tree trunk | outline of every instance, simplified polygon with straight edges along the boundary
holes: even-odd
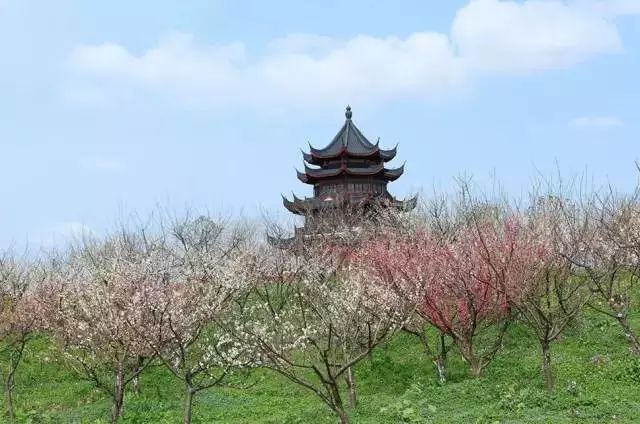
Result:
[[[191,386],[187,382],[185,392],[184,409],[183,424],[190,424],[192,420],[192,411],[193,403],[195,392]]]
[[[439,384],[444,384],[446,381],[446,359],[443,354],[439,354],[433,361],[434,365],[435,365],[438,379]]]
[[[135,370],[135,375],[132,381],[133,391],[137,396],[141,393],[140,388],[140,371],[144,365],[145,358],[141,356],[139,356],[137,360],[137,366]]]
[[[448,350],[446,346],[446,335],[444,332],[440,332],[440,340],[439,355],[446,363],[447,350]]]
[[[140,384],[139,375],[137,375],[133,378],[132,383],[132,389],[134,393],[134,394],[139,395],[140,393]]]
[[[440,332],[439,342],[438,353],[434,361],[436,368],[439,383],[443,385],[446,381],[446,361],[447,357],[446,336],[444,332]]]
[[[5,392],[5,401],[8,419],[10,423],[16,422],[15,411],[13,400],[13,393],[15,374],[22,358],[25,346],[26,346],[27,338],[24,333],[15,352],[11,355],[9,372],[6,378],[4,390]]]
[[[468,364],[469,368],[470,375],[475,378],[479,377],[481,375],[485,365],[486,365],[484,360],[476,355],[471,344],[457,343],[459,349],[463,357]]]
[[[481,360],[479,360],[475,358],[474,358],[469,362],[470,368],[470,372],[472,377],[476,378],[480,377],[483,371],[484,367]]]
[[[347,370],[347,383],[349,395],[349,400],[351,408],[355,408],[357,405],[357,395],[355,377],[351,366]]]
[[[341,424],[349,424],[349,418],[347,413],[345,410],[340,394],[339,387],[336,380],[332,378],[332,382],[326,385],[331,395],[332,404],[332,408],[338,416]]]
[[[540,340],[542,355],[542,367],[545,379],[546,389],[551,392],[554,388],[554,378],[551,365],[551,361],[550,342],[547,340]]]
[[[111,422],[114,423],[118,422],[122,415],[123,410],[124,398],[124,366],[121,362],[118,366],[116,374],[116,378],[114,390],[113,395],[113,400]]]
[[[337,409],[336,411],[339,417],[340,421],[341,424],[349,424],[349,418],[345,410],[343,409]]]
[[[626,338],[629,344],[631,352],[636,356],[640,356],[640,341],[635,333],[632,329],[628,321],[628,318],[626,315],[619,317],[618,316],[617,320],[622,327],[624,331],[625,338]]]
[[[447,352],[445,340],[445,334],[441,332],[438,343],[436,343],[436,347],[434,351],[429,344],[425,328],[422,332],[417,331],[413,332],[409,331],[410,334],[417,336],[420,340],[427,356],[431,359],[435,366],[437,378],[439,383],[442,384],[446,382],[446,356]]]
[[[13,401],[13,376],[11,373],[7,378],[5,385],[5,401],[8,418],[10,423],[15,423],[15,415]]]

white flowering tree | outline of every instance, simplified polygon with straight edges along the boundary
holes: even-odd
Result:
[[[162,248],[161,240],[152,240],[142,231],[121,230],[103,239],[86,239],[69,251],[66,256],[52,261],[52,269],[48,276],[47,320],[49,328],[60,342],[70,365],[76,372],[110,395],[112,401],[111,422],[117,422],[123,414],[125,389],[145,368],[154,357],[154,353],[139,335],[152,324],[143,307],[150,293],[155,293],[165,285],[173,270],[172,264]]]
[[[630,351],[635,355],[640,356],[640,337],[637,330],[633,328],[629,316],[635,306],[633,293],[637,287],[640,276],[640,212],[639,191],[630,196],[622,196],[609,192],[592,199],[585,208],[588,222],[584,230],[576,233],[576,252],[568,257],[583,270],[588,278],[590,287],[594,297],[589,306],[613,319],[620,325],[629,344]]]
[[[231,375],[256,365],[256,358],[224,332],[217,322],[227,319],[237,298],[246,292],[249,279],[243,260],[251,240],[251,234],[239,226],[229,227],[224,223],[202,217],[195,220],[186,219],[169,227],[164,249],[173,266],[163,284],[146,293],[143,309],[147,312],[152,325],[143,327],[131,326],[142,330],[140,335],[170,372],[185,385],[183,423],[191,423],[194,398],[198,392],[216,386],[229,383]]]
[[[534,332],[541,348],[542,368],[547,390],[551,391],[554,387],[554,378],[552,366],[551,344],[559,338],[570,323],[574,321],[583,310],[590,298],[585,276],[566,256],[575,257],[576,245],[573,241],[573,236],[578,228],[584,229],[585,222],[575,205],[564,197],[553,194],[533,197],[531,204],[522,218],[523,224],[519,231],[518,241],[521,246],[529,246],[526,250],[537,251],[537,261],[533,264],[538,271],[530,274],[532,278],[525,279],[511,291],[513,307],[519,312],[519,319]]]
[[[340,245],[325,242],[315,246],[305,245],[286,251],[264,246],[257,252],[253,263],[248,265],[254,272],[255,283],[251,294],[242,306],[241,318],[229,323],[232,335],[248,349],[253,349],[256,355],[266,366],[316,395],[339,417],[341,423],[348,423],[349,419],[343,398],[344,377],[354,365],[368,356],[373,348],[381,343],[402,326],[408,314],[403,308],[403,302],[387,287],[369,283],[364,275],[349,265],[349,259]]]
[[[7,415],[10,422],[15,422],[15,417],[13,399],[13,391],[15,383],[15,375],[21,361],[26,344],[33,334],[39,324],[37,312],[37,302],[33,293],[37,280],[41,275],[40,269],[34,265],[18,259],[12,251],[0,252],[0,371],[4,385],[5,403]]]

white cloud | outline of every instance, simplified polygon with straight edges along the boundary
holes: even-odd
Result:
[[[627,15],[640,15],[640,1],[636,0],[613,0],[608,3],[612,3],[611,9],[615,14],[620,16]]]
[[[494,0],[473,0],[465,7],[458,11],[452,27],[452,38],[459,53],[473,68],[489,71],[506,72],[530,72],[558,68],[577,64],[600,54],[619,52],[622,46],[615,24],[604,16],[586,8],[558,1],[529,0],[523,3]]]
[[[272,40],[268,45],[269,50],[273,53],[278,54],[303,54],[316,53],[314,54],[328,53],[331,49],[339,47],[339,43],[334,39],[330,37],[303,33],[291,33],[284,37]]]
[[[192,34],[172,33],[143,53],[136,55],[123,46],[111,43],[79,46],[71,54],[70,63],[75,75],[66,98],[71,101],[107,103],[106,97],[130,98],[131,93],[146,93],[189,104],[204,104],[220,107],[235,106],[268,107],[277,106],[300,107],[352,102],[431,98],[465,86],[478,72],[534,72],[571,66],[603,54],[619,52],[623,48],[613,17],[632,12],[632,2],[579,0],[570,2],[558,0],[530,0],[523,2],[491,0],[473,0],[457,12],[450,33],[416,32],[404,38],[361,35],[345,40],[310,34],[294,34],[269,42],[261,56],[250,58],[243,43],[205,44],[196,42]]]
[[[598,13],[602,13],[611,16],[623,16],[636,15],[640,14],[640,0],[576,0],[578,5],[590,8]]]
[[[108,158],[90,157],[82,158],[79,162],[79,166],[83,169],[92,171],[109,172],[115,172],[122,171],[125,167],[124,161],[116,159]]]
[[[459,60],[452,53],[448,38],[442,34],[430,33],[415,33],[406,38],[378,38],[367,36],[358,36],[319,56],[303,53],[293,54],[289,53],[275,54],[264,59],[257,68],[258,79],[273,89],[273,96],[283,95],[297,102],[308,100],[330,101],[334,99],[381,100],[401,97],[405,98],[430,96],[457,87],[465,81],[466,76]]]
[[[595,128],[604,129],[618,127],[624,124],[621,119],[617,117],[613,116],[586,116],[576,118],[570,121],[570,126],[577,129],[591,129]]]
[[[244,46],[239,43],[224,45],[201,45],[196,43],[191,35],[178,33],[169,36],[157,46],[138,56],[115,44],[79,47],[72,53],[71,62],[76,72],[111,83],[116,79],[144,90],[159,92],[188,101],[204,101],[222,105],[233,103],[244,105],[324,103],[347,99],[351,101],[400,97],[423,97],[445,91],[464,82],[465,76],[459,60],[453,54],[446,36],[434,33],[417,33],[403,39],[359,36],[343,42],[322,37],[298,35],[274,41],[269,47],[270,53],[253,62],[247,59]]]

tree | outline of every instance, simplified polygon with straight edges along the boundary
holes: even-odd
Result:
[[[255,273],[255,286],[242,306],[242,320],[236,320],[230,325],[235,338],[246,347],[253,349],[265,366],[314,393],[345,423],[349,422],[341,389],[343,378],[350,368],[368,356],[373,348],[381,343],[402,326],[406,318],[399,298],[384,286],[373,284],[345,261],[345,257],[324,244],[303,245],[292,251],[263,247],[256,254],[251,267]]]
[[[174,270],[170,261],[161,247],[161,241],[152,239],[142,230],[133,232],[124,229],[103,239],[84,239],[81,244],[71,248],[67,255],[53,260],[48,282],[50,296],[47,300],[47,307],[49,327],[60,342],[73,369],[110,395],[112,402],[111,421],[116,422],[122,417],[125,391],[128,384],[142,372],[155,356],[139,335],[150,328],[150,321],[143,307],[149,295],[160,293],[168,278]]]
[[[323,252],[331,254],[336,262],[344,267],[348,264],[354,265],[358,260],[359,253],[369,240],[381,234],[385,233],[387,228],[400,228],[409,224],[406,214],[393,207],[385,197],[380,199],[368,199],[363,203],[356,205],[342,204],[337,207],[333,205],[323,207],[309,215],[305,216],[305,227],[303,231],[296,230],[296,237],[282,244],[277,241],[281,239],[283,232],[281,227],[272,221],[267,220],[267,232],[270,243],[288,248],[292,253],[304,256],[320,247]],[[349,404],[353,409],[357,406],[356,376],[353,367],[349,367],[344,374],[348,390]]]
[[[438,248],[437,242],[428,234],[424,228],[402,228],[395,227],[386,227],[379,236],[363,245],[354,259],[355,266],[360,267],[372,284],[383,285],[394,291],[395,295],[401,298],[414,312],[404,325],[403,330],[417,337],[435,366],[438,379],[443,384],[446,380],[446,354],[449,348],[446,344],[442,332],[434,347],[427,334],[428,323],[432,322],[423,303],[427,295],[427,291],[437,283],[437,273],[434,268],[434,263]]]
[[[632,308],[632,292],[637,289],[640,272],[640,188],[636,188],[633,194],[616,202],[609,201],[605,209],[605,218],[600,220],[600,231],[602,236],[611,246],[610,248],[620,252],[621,262],[621,272],[618,276],[620,292],[614,298],[614,302],[610,302],[611,307],[615,310],[617,320],[624,330],[626,338],[630,345],[630,350],[636,355],[640,355],[640,339],[637,330],[633,329],[627,316]]]
[[[243,266],[243,256],[247,250],[251,234],[238,228],[228,230],[225,223],[215,222],[203,216],[195,220],[186,219],[170,227],[165,248],[175,268],[168,276],[164,284],[152,293],[146,293],[143,309],[149,314],[151,326],[141,328],[140,336],[144,338],[168,370],[185,385],[185,394],[183,423],[191,423],[193,400],[198,392],[224,383],[230,374],[256,365],[256,360],[226,333],[216,322],[220,320],[228,320],[235,300],[247,290],[247,271]],[[133,322],[132,328],[138,328]]]
[[[451,337],[470,367],[472,376],[479,376],[500,348],[510,318],[512,302],[521,296],[521,289],[536,276],[546,251],[533,240],[527,239],[517,215],[507,213],[493,206],[484,208],[461,208],[455,211],[455,225],[428,225],[409,233],[392,233],[365,247],[365,260],[370,268],[369,277],[391,287],[408,302],[419,305],[418,314],[445,334]],[[442,380],[441,354],[433,357]],[[486,343],[479,343],[479,339],[491,339]],[[447,228],[446,233],[433,228]],[[489,331],[498,326],[496,332]]]
[[[584,276],[575,272],[575,266],[563,256],[563,251],[573,243],[568,239],[570,232],[563,217],[569,210],[575,210],[572,204],[560,197],[554,196],[537,197],[527,212],[526,217],[527,226],[522,228],[522,239],[520,246],[526,250],[539,250],[541,254],[537,254],[539,272],[522,281],[522,285],[512,297],[514,306],[519,313],[519,319],[533,330],[540,345],[542,358],[542,368],[547,390],[553,390],[554,384],[550,346],[552,342],[558,339],[569,324],[579,315],[590,298],[590,294],[586,286]]]
[[[16,258],[14,253],[10,251],[0,252],[0,354],[4,387],[6,412],[10,422],[15,422],[15,416],[13,400],[13,391],[15,384],[15,374],[21,362],[26,345],[39,324],[37,312],[37,302],[34,292],[37,288],[35,283],[41,276],[41,270],[35,265]]]
[[[622,328],[631,352],[635,355],[640,355],[640,338],[628,319],[633,307],[633,294],[640,276],[640,229],[640,207],[637,201],[638,194],[626,197],[610,192],[589,200],[585,208],[585,225],[574,229],[575,249],[566,253],[567,258],[583,270],[588,279],[589,285],[594,297],[588,305],[593,309],[615,320]],[[567,222],[576,219],[568,214]]]
[[[457,232],[455,239],[437,247],[431,267],[435,274],[426,292],[423,305],[424,314],[429,318],[430,322],[452,338],[469,366],[471,374],[475,377],[479,376],[501,347],[502,339],[507,328],[510,313],[508,300],[505,293],[496,279],[497,274],[487,264],[483,249],[478,241],[476,229],[466,228]],[[477,339],[489,335],[489,330],[499,323],[499,327],[490,342],[483,349]]]
[[[446,291],[450,288],[460,293],[463,300],[458,303],[458,315],[456,320],[460,329],[451,331],[458,346],[470,365],[472,375],[478,376],[498,351],[507,327],[513,307],[522,297],[525,291],[538,276],[549,253],[544,241],[531,236],[527,230],[521,215],[504,196],[495,194],[489,198],[479,198],[472,194],[470,185],[462,180],[460,193],[450,208],[454,212],[442,215],[447,222],[438,224],[436,228],[454,228],[449,242],[443,243],[444,249],[440,268],[445,282],[442,296],[446,296]],[[476,332],[499,321],[503,321],[490,347],[478,355],[473,345]],[[434,308],[437,319],[445,318],[440,325],[446,325],[446,314],[441,314],[442,308]],[[450,317],[454,308],[444,306]],[[435,221],[444,221],[440,217]]]

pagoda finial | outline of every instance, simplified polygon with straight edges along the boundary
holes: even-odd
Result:
[[[347,105],[346,107],[345,116],[347,120],[351,120],[352,116],[351,106]]]

